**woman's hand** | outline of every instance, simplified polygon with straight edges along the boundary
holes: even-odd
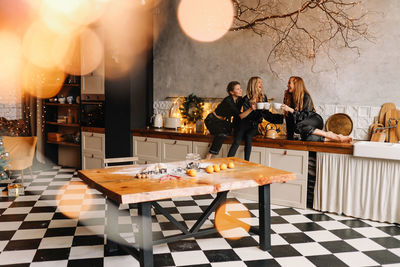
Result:
[[[282,104],[281,109],[285,111],[290,113],[294,113],[294,109],[290,107],[285,104]]]
[[[251,104],[251,108],[252,110],[256,110],[257,109],[257,105],[255,101],[254,103],[253,101],[249,104]]]

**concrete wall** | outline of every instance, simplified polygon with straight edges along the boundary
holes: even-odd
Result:
[[[239,80],[242,84],[242,88],[246,88],[247,82],[250,77],[256,75],[262,77],[269,97],[273,97],[281,101],[289,76],[294,75],[302,76],[313,97],[315,104],[338,104],[343,105],[354,104],[370,106],[379,106],[386,102],[394,102],[400,107],[400,91],[398,79],[400,75],[400,26],[400,0],[367,0],[368,10],[377,12],[370,17],[371,29],[376,38],[375,43],[364,41],[359,43],[361,55],[341,49],[332,50],[332,54],[336,62],[336,69],[324,54],[320,56],[314,72],[310,70],[310,62],[298,63],[285,62],[288,67],[278,68],[279,78],[275,77],[270,71],[266,61],[270,44],[268,37],[261,38],[249,31],[235,32],[230,32],[221,39],[213,43],[202,43],[194,41],[185,36],[181,30],[176,19],[176,8],[179,2],[174,0],[165,0],[155,18],[159,17],[167,11],[168,16],[167,23],[154,48],[154,100],[163,100],[168,96],[184,96],[193,92],[199,96],[206,97],[224,97],[227,83],[232,80]]]

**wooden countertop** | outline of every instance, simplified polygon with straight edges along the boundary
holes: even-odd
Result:
[[[295,180],[296,176],[294,173],[268,167],[258,164],[250,162],[234,157],[198,161],[203,164],[209,165],[233,162],[235,166],[233,169],[220,170],[220,172],[209,174],[202,169],[198,171],[196,177],[190,177],[183,172],[179,175],[179,179],[170,180],[163,182],[158,178],[138,179],[134,176],[143,169],[154,165],[155,164],[124,167],[117,167],[98,169],[80,170],[77,175],[90,186],[102,192],[107,196],[121,203],[134,203],[159,200],[169,198],[208,194],[257,186],[274,183],[283,183],[290,180]],[[187,165],[185,161],[164,163],[169,172],[178,167],[183,167]]]
[[[332,153],[343,154],[353,154],[353,143],[320,142],[302,141],[295,140],[277,139],[264,138],[261,136],[257,136],[253,138],[253,146],[254,146],[285,149]],[[181,130],[147,128],[145,129],[132,129],[131,131],[133,136],[138,136],[155,138],[170,139],[205,142],[211,142],[214,136],[210,135],[207,135],[203,133],[199,133]],[[233,137],[229,136],[224,142],[230,145],[233,141]]]

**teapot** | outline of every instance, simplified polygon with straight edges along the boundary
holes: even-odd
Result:
[[[153,122],[153,127],[156,128],[162,128],[163,126],[163,118],[162,114],[154,114],[151,118],[151,122]]]
[[[268,123],[265,127],[266,131],[266,137],[269,138],[274,139],[278,138],[279,135],[278,134],[280,131],[277,125],[272,123]],[[268,126],[270,125],[270,127],[268,130]],[[274,128],[275,126],[275,130]]]

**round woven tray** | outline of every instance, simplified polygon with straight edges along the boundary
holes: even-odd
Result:
[[[353,123],[351,118],[346,114],[342,113],[338,113],[329,117],[327,121],[325,126],[327,131],[331,131],[337,134],[348,135],[350,135],[352,131],[353,127]]]

